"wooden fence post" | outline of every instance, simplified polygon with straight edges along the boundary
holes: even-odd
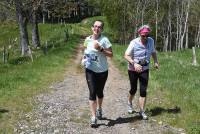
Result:
[[[46,41],[44,50],[44,54],[47,55],[48,47],[48,41]]]
[[[6,53],[5,46],[3,46],[3,63],[7,62],[6,61]]]
[[[5,46],[3,46],[3,63],[7,63],[9,58],[9,53]]]
[[[30,46],[28,46],[28,52],[32,62],[33,62],[33,58],[32,53]]]
[[[192,65],[197,66],[198,64],[196,60],[196,58],[195,47],[192,47],[193,58],[192,61]]]
[[[69,32],[67,28],[65,31],[64,29],[64,41],[67,42],[69,38]]]

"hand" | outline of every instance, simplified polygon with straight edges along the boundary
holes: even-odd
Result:
[[[94,43],[94,47],[95,49],[100,51],[101,49],[101,48],[100,44],[96,41]]]
[[[142,72],[142,66],[136,63],[134,63],[134,65],[135,71],[139,73]]]
[[[154,65],[156,69],[159,69],[159,65],[160,64],[156,63]]]

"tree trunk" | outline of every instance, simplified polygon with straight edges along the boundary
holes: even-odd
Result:
[[[139,18],[140,12],[140,8],[141,4],[140,0],[137,1],[136,10],[135,24],[136,23],[135,25],[134,38],[136,38],[137,34],[138,27],[139,21],[140,16]]]
[[[163,51],[166,52],[168,51],[167,47],[168,49],[169,40],[169,36],[166,32],[166,38],[164,35],[164,44]]]
[[[177,8],[176,14],[177,12],[176,25],[176,52],[178,49],[178,45],[179,35],[179,31],[178,33],[179,29],[179,23],[178,14],[179,12]],[[177,5],[177,4],[176,3],[176,5]],[[178,6],[177,7],[178,9]]]
[[[192,60],[192,64],[195,66],[198,64],[196,58],[195,47],[192,47],[193,56]]]
[[[188,47],[188,27],[187,25],[186,32],[186,38],[185,49],[189,48]]]
[[[190,0],[189,0],[187,4],[186,15],[185,19],[183,32],[181,36],[181,43],[180,41],[181,45],[181,50],[183,47],[183,43],[186,32],[187,28],[188,17],[189,13],[190,4]],[[183,8],[183,10],[184,10],[184,9]]]
[[[40,42],[38,28],[37,15],[37,11],[33,9],[32,18],[32,44],[35,48],[40,47]]]
[[[145,0],[146,1],[142,1],[142,10],[141,13],[142,11],[141,16],[142,25],[144,25],[144,14],[146,9],[147,3],[147,1]]]
[[[20,32],[20,42],[21,50],[21,54],[23,57],[26,53],[27,55],[29,42],[28,39],[27,25],[27,21],[25,17],[24,18],[23,10],[21,6],[22,5],[22,1],[20,0],[15,0],[16,12],[16,14],[19,26]]]
[[[200,47],[200,21],[197,29],[197,34],[195,40],[195,45],[196,47]]]
[[[159,0],[156,0],[156,32],[155,43],[155,47],[157,45],[158,31],[158,19],[159,5]]]
[[[43,24],[45,24],[45,16],[46,18],[45,13],[44,11],[42,12]]]
[[[168,26],[168,30],[167,35],[168,33],[168,38],[169,42],[168,40],[169,51],[171,51],[172,47],[171,49],[172,39],[172,20],[171,7],[171,1],[169,1],[169,7],[168,11],[169,9],[168,14],[169,18],[168,16],[168,23],[169,21]],[[167,49],[168,49],[168,48],[167,47]]]

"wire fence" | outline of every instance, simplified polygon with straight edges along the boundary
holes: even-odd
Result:
[[[42,45],[38,48],[35,48],[31,46],[28,46],[28,49],[26,54],[22,56],[21,54],[21,50],[19,38],[15,37],[9,37],[9,39],[5,39],[5,40],[2,47],[0,47],[0,64],[8,64],[6,63],[15,64],[21,64],[28,61],[34,61],[34,59],[42,55],[47,55],[49,50],[59,46],[60,45],[60,41],[68,42],[70,37],[70,35],[74,34],[75,30],[78,32],[78,28],[65,25],[63,25],[59,28],[61,29],[52,28],[52,32],[58,32],[57,37],[49,37],[49,39],[47,40],[43,40],[43,41]],[[41,33],[41,37],[43,34],[44,33]],[[59,32],[57,31],[60,30]]]

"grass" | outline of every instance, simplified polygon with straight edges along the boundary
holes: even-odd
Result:
[[[0,26],[1,31],[0,42],[0,52],[2,53],[4,45],[9,53],[9,59],[8,63],[4,64],[2,60],[3,58],[1,53],[0,58],[0,121],[0,133],[13,133],[14,126],[20,118],[19,115],[28,112],[32,110],[33,105],[35,105],[32,99],[36,95],[43,92],[50,92],[48,88],[50,84],[63,80],[65,70],[66,66],[70,65],[69,61],[74,56],[75,50],[79,43],[80,36],[85,35],[91,34],[91,26],[92,20],[97,19],[102,17],[95,17],[88,20],[90,23],[83,22],[75,24],[67,24],[63,25],[55,24],[39,24],[39,30],[41,45],[41,49],[37,50],[37,49],[32,48],[34,61],[32,63],[29,57],[20,57],[19,40],[19,30],[17,25],[15,22],[9,23],[2,23]],[[29,41],[31,46],[31,26],[28,25]],[[65,31],[69,31],[69,40],[65,43]],[[44,54],[44,49],[46,45],[46,41],[48,45],[48,52]]]
[[[77,47],[80,40],[80,34],[84,28],[79,29],[80,26],[73,25],[71,26],[69,24],[65,26],[56,24],[52,25],[48,24],[40,24],[39,27],[41,37],[41,41],[42,47],[44,46],[46,41],[48,41],[48,51],[45,56],[42,49],[38,50],[33,50],[34,62],[31,62],[30,58],[20,57],[20,53],[11,53],[8,63],[4,64],[0,63],[0,126],[0,133],[13,133],[14,126],[19,118],[19,114],[25,113],[32,110],[34,103],[32,100],[33,96],[43,92],[48,92],[49,90],[48,88],[50,84],[63,80],[66,66],[71,64],[69,62]],[[4,45],[2,42],[8,42],[10,33],[10,37],[18,36],[17,31],[15,31],[17,28],[16,24],[9,27],[9,25],[3,27],[6,34],[2,34],[5,38],[1,37],[0,47]],[[69,27],[71,27],[70,32],[70,38],[66,43],[64,40],[64,30]],[[72,35],[72,30],[74,31]]]
[[[193,133],[195,134],[200,133],[200,104],[199,106],[200,98],[200,78],[199,80],[200,72],[200,66],[194,66],[190,63],[192,63],[192,52],[191,48],[186,50],[177,52],[158,53],[159,60],[160,64],[160,69],[158,70],[154,69],[151,64],[150,79],[148,93],[147,110],[150,115],[158,121],[161,121],[165,123],[173,126],[182,128],[186,129],[187,133]],[[114,59],[116,63],[121,69],[127,75],[127,64],[123,57],[125,51],[128,46],[113,45]],[[197,58],[197,62],[200,63],[200,50],[196,49]]]
[[[68,66],[70,60],[79,41],[80,34],[89,35],[91,31],[90,28],[94,19],[103,19],[106,24],[104,31],[109,37],[112,36],[105,19],[101,17],[95,17],[89,20],[85,20],[78,24],[68,24],[64,25],[50,24],[39,24],[39,30],[41,37],[42,49],[45,45],[46,41],[48,42],[48,51],[46,56],[42,50],[33,50],[34,54],[34,62],[31,62],[29,58],[25,59],[19,57],[19,51],[10,53],[10,61],[6,64],[2,64],[2,58],[0,54],[0,125],[0,133],[13,133],[13,128],[19,118],[19,114],[31,111],[34,104],[32,98],[36,95],[42,92],[49,92],[48,86],[55,82],[60,81],[63,79],[66,66]],[[148,92],[147,110],[151,117],[157,120],[171,125],[177,127],[183,128],[187,130],[187,133],[200,133],[200,104],[199,106],[200,98],[200,91],[199,93],[200,81],[199,77],[200,75],[200,66],[195,67],[191,65],[192,57],[192,52],[189,48],[188,50],[168,53],[158,53],[159,61],[161,66],[160,70],[156,70],[151,66],[149,87]],[[0,38],[0,52],[6,43],[6,47],[14,44],[9,51],[18,48],[18,28],[15,23],[11,25],[7,24],[0,25],[0,27],[2,32]],[[124,74],[127,74],[127,62],[122,58],[127,47],[114,44],[113,45],[114,58],[113,59]],[[69,30],[70,37],[68,42],[64,42],[64,31]],[[198,48],[196,52],[199,65],[200,63],[200,51]],[[17,39],[14,43],[10,43],[9,39]]]

